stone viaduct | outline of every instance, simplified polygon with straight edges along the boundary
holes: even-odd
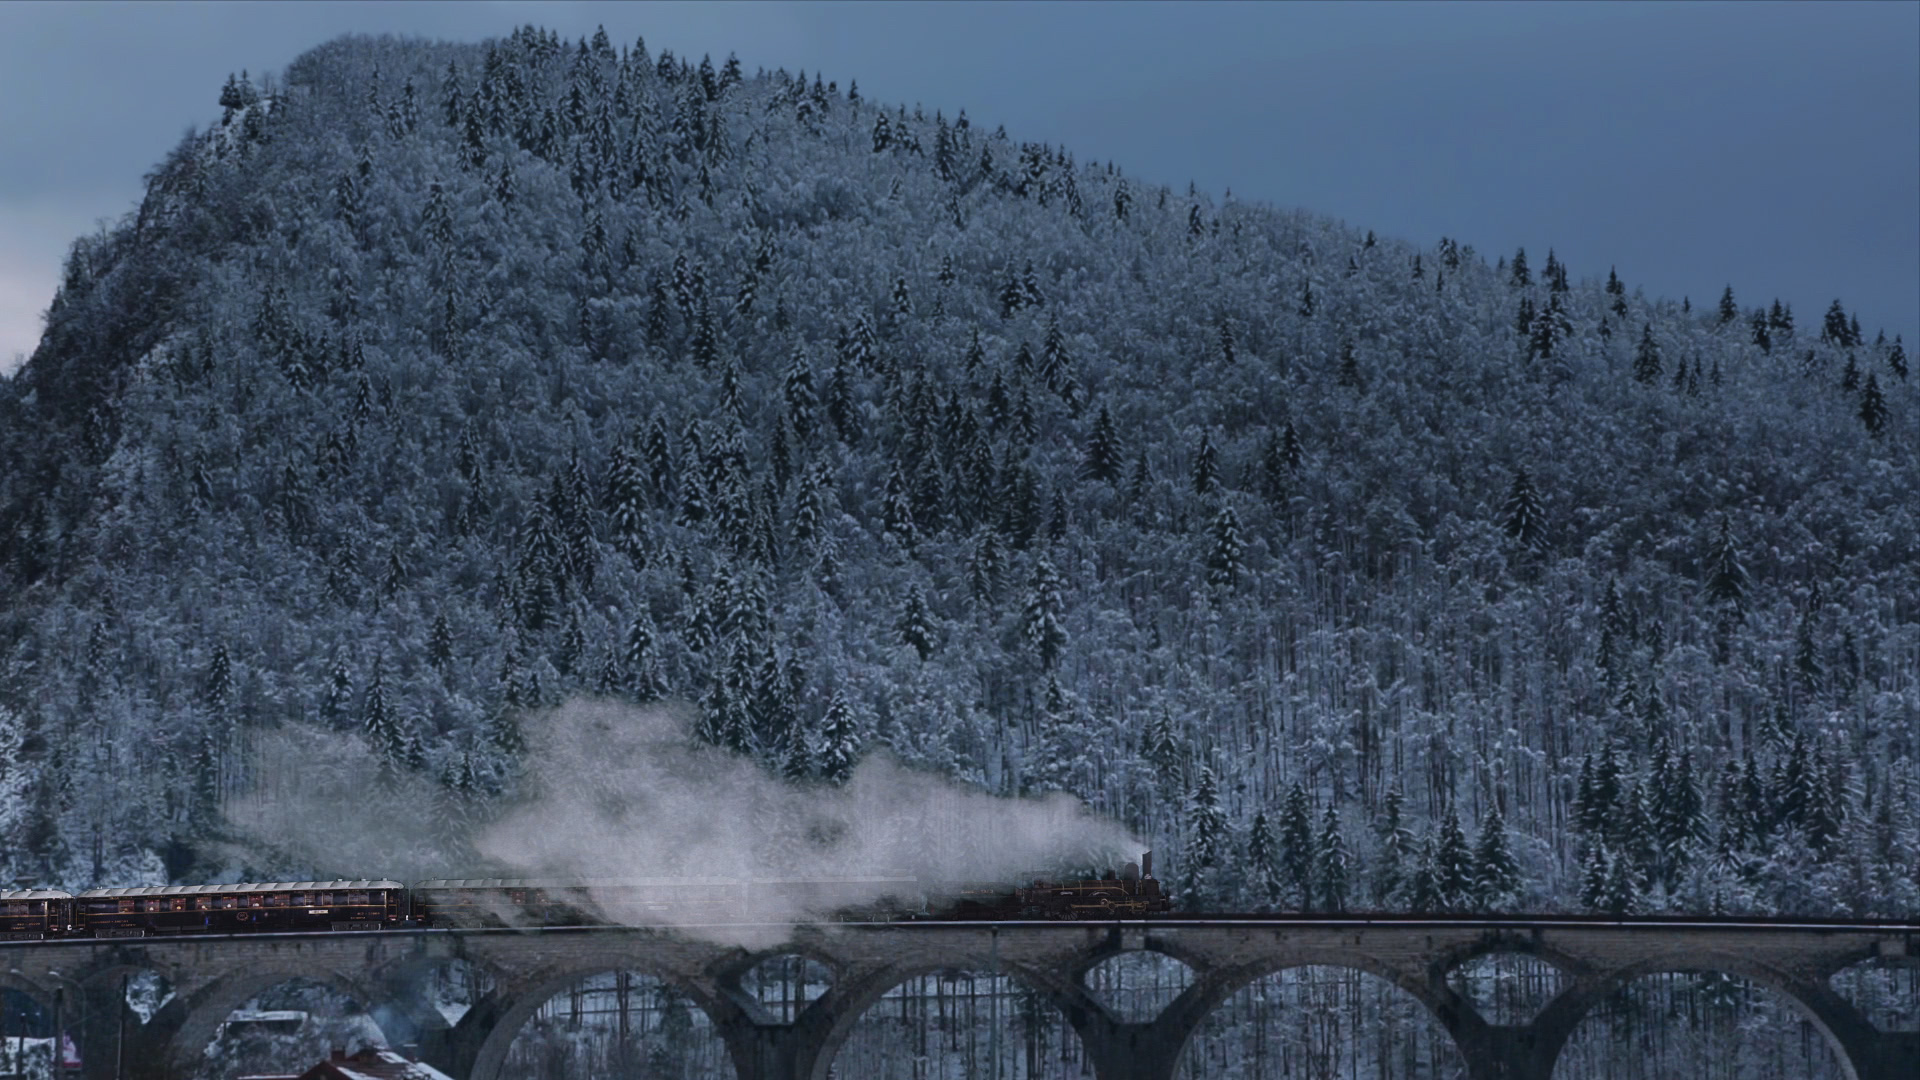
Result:
[[[942,970],[997,971],[1022,981],[1054,1003],[1076,1032],[1100,1080],[1169,1080],[1197,1023],[1235,991],[1270,973],[1308,964],[1358,969],[1388,980],[1427,1007],[1460,1048],[1473,1080],[1549,1080],[1559,1053],[1581,1019],[1613,990],[1640,976],[1665,972],[1719,972],[1744,978],[1784,995],[1825,1035],[1853,1080],[1920,1079],[1920,1032],[1880,1030],[1829,983],[1833,975],[1862,962],[1920,964],[1920,924],[1877,925],[1702,922],[1598,922],[1536,918],[1431,919],[1295,918],[1224,920],[1177,919],[1099,923],[897,923],[806,925],[766,950],[714,944],[663,929],[579,928],[530,931],[396,931],[0,943],[0,983],[60,1011],[83,1051],[85,1080],[175,1080],[189,1074],[231,1009],[293,977],[330,982],[369,1008],[384,1004],[389,1041],[418,1043],[425,1058],[457,1078],[507,1080],[503,1064],[515,1035],[541,1004],[582,978],[620,969],[646,973],[673,984],[712,1018],[742,1080],[826,1080],[832,1058],[862,1012],[907,978]],[[1562,990],[1522,1025],[1492,1024],[1448,984],[1448,972],[1483,955],[1531,956],[1558,969]],[[1087,989],[1084,975],[1107,958],[1137,949],[1158,952],[1188,966],[1192,981],[1156,1018],[1123,1022]],[[742,986],[742,978],[765,958],[799,954],[832,971],[833,985],[786,1023],[777,1022]],[[494,988],[453,1025],[424,1002],[423,976],[455,957],[491,973]],[[167,978],[175,995],[144,1023],[124,1004],[122,976],[143,969]]]

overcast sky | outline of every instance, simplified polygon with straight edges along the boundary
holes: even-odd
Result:
[[[1576,276],[1602,276],[1614,264],[1631,287],[1711,306],[1730,282],[1744,308],[1782,297],[1807,327],[1839,296],[1867,330],[1920,340],[1920,2],[1515,4],[679,3],[14,3],[0,13],[0,372],[33,349],[69,241],[136,204],[142,178],[189,127],[218,118],[217,93],[230,70],[279,71],[300,53],[342,32],[384,32],[478,42],[532,21],[574,39],[603,24],[616,42],[722,59],[732,49],[748,70],[783,66],[859,82],[864,97],[968,113],[975,124],[1069,148],[1081,162],[1112,160],[1136,178],[1328,214],[1360,227],[1430,245],[1448,234],[1494,257],[1524,244],[1537,261],[1551,245]]]

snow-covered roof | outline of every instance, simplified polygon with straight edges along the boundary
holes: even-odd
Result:
[[[447,1075],[427,1064],[410,1060],[401,1054],[388,1049],[367,1049],[349,1056],[338,1054],[300,1074],[264,1074],[239,1077],[235,1080],[452,1080]]]
[[[344,1058],[329,1061],[303,1074],[303,1080],[452,1080],[447,1075],[427,1064],[410,1060],[399,1052],[383,1049],[369,1049]]]
[[[21,901],[55,899],[72,899],[72,894],[63,891],[55,890],[27,889],[29,890],[0,890],[0,902],[11,901]]]
[[[239,1009],[230,1013],[226,1022],[230,1024],[249,1023],[275,1023],[304,1022],[308,1017],[308,1012],[300,1010],[253,1010]]]
[[[355,889],[400,889],[404,887],[400,882],[389,880],[356,879],[352,880],[218,884],[191,886],[153,886],[104,888],[91,890],[78,894],[79,898],[188,895],[306,891],[333,891]]]

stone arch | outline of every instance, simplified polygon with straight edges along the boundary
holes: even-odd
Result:
[[[1057,1010],[1085,1048],[1084,1028],[1095,1017],[1106,1018],[1105,1009],[1062,973],[1004,960],[997,962],[990,955],[969,953],[894,965],[872,970],[835,988],[812,1004],[801,1020],[813,1027],[809,1059],[796,1060],[794,1075],[807,1080],[827,1080],[830,1069],[859,1022],[894,989],[919,978],[944,972],[957,972],[1001,978],[1034,991],[1040,999]]]
[[[4,1020],[4,1033],[8,1038],[20,1036],[22,1032],[16,1025],[21,1024],[30,1011],[41,1017],[52,1017],[54,998],[52,990],[22,976],[12,975],[6,968],[0,968],[0,1020]]]
[[[1536,1076],[1551,1078],[1565,1048],[1579,1024],[1615,992],[1640,979],[1663,974],[1717,974],[1737,977],[1774,993],[1811,1022],[1834,1052],[1846,1080],[1862,1080],[1862,1063],[1874,1060],[1877,1031],[1853,1005],[1824,982],[1810,983],[1763,962],[1738,954],[1713,951],[1694,951],[1637,961],[1579,981],[1548,1004],[1535,1019],[1531,1066]]]
[[[1192,965],[1165,951],[1150,947],[1111,952],[1076,973],[1076,981],[1114,1018],[1124,1023],[1149,1023],[1198,980],[1200,973]]]
[[[627,971],[654,978],[689,1000],[711,1022],[717,1035],[735,1012],[734,1005],[640,955],[615,955],[592,962],[554,966],[497,989],[484,1015],[463,1017],[462,1028],[470,1022],[485,1025],[468,1074],[470,1080],[512,1080],[505,1068],[512,1044],[540,1008],[557,995],[584,980],[606,974]]]
[[[0,991],[9,991],[23,995],[37,1006],[50,1010],[52,1006],[53,990],[51,986],[45,985],[22,973],[17,975],[11,968],[0,967]]]
[[[1525,955],[1551,965],[1573,980],[1593,974],[1590,962],[1554,947],[1533,934],[1509,932],[1494,932],[1465,944],[1446,949],[1435,956],[1430,967],[1437,979],[1444,979],[1460,967],[1486,956],[1507,953]]]
[[[1875,1029],[1884,1033],[1920,1033],[1920,955],[1881,956],[1875,955],[1841,968],[1828,976],[1827,983],[1841,997],[1860,1011]]]
[[[1464,999],[1491,1025],[1515,1026],[1529,1023],[1546,1005],[1575,982],[1579,974],[1535,950],[1478,949],[1435,976]]]
[[[235,969],[204,983],[185,995],[177,994],[154,1014],[146,1026],[149,1046],[179,1074],[190,1075],[230,1014],[251,1000],[286,983],[301,981],[320,983],[356,1001],[374,1017],[372,1008],[382,1000],[373,986],[351,973],[288,962]]]
[[[791,1024],[811,1005],[843,980],[845,967],[840,958],[807,943],[790,943],[785,946],[753,952],[741,957],[730,959],[712,969],[719,992],[731,1002],[745,1019],[758,1024]],[[772,1001],[767,1000],[766,987],[767,968],[781,961],[782,976],[797,980],[790,986],[782,986]]]
[[[448,1029],[459,1023],[439,1013],[429,1001],[429,984],[451,965],[462,964],[472,969],[480,985],[468,1011],[505,980],[505,972],[485,956],[471,954],[463,950],[439,953],[420,950],[406,953],[380,964],[368,973],[366,981],[379,989],[380,1000],[391,1005],[395,1014],[418,1032]]]
[[[1374,984],[1398,998],[1416,1003],[1439,1031],[1434,1045],[1451,1050],[1464,1066],[1485,1052],[1487,1025],[1467,1001],[1447,986],[1444,980],[1407,970],[1363,953],[1341,950],[1299,949],[1259,962],[1215,972],[1198,981],[1162,1013],[1159,1023],[1168,1039],[1179,1043],[1169,1047],[1174,1076],[1182,1075],[1196,1036],[1210,1020],[1218,1024],[1232,999],[1261,981],[1307,968],[1322,968],[1368,977]]]
[[[1383,980],[1408,993],[1451,1030],[1456,1023],[1484,1023],[1467,1002],[1438,979],[1384,962],[1363,952],[1347,950],[1298,948],[1252,963],[1210,971],[1171,1004],[1163,1017],[1191,1028],[1232,995],[1260,979],[1300,967],[1324,967],[1352,969]]]

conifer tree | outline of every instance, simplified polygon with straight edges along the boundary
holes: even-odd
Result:
[[[1605,909],[1607,905],[1608,887],[1613,871],[1613,857],[1603,840],[1595,840],[1588,846],[1582,861],[1580,888],[1580,902],[1586,908],[1597,911]]]
[[[1773,302],[1768,315],[1768,326],[1773,333],[1783,338],[1792,338],[1794,331],[1794,323],[1790,305],[1783,305],[1777,297]]]
[[[382,662],[376,661],[373,677],[368,687],[362,707],[362,726],[368,745],[381,759],[383,776],[390,778],[397,773],[404,750],[403,739],[398,717],[387,701]]]
[[[918,539],[918,531],[914,520],[905,474],[896,464],[889,474],[883,494],[882,521],[884,533],[906,551],[912,553]]]
[[[1225,847],[1227,836],[1226,819],[1220,804],[1218,781],[1211,766],[1203,762],[1196,767],[1193,788],[1187,813],[1189,834],[1185,872],[1190,876],[1197,876],[1199,872],[1215,868]]]
[[[1341,361],[1339,366],[1336,380],[1338,385],[1344,388],[1358,390],[1363,388],[1363,379],[1357,360],[1353,343],[1349,341],[1343,344]]]
[[[1510,849],[1503,817],[1497,799],[1489,801],[1487,810],[1481,821],[1479,835],[1474,854],[1474,875],[1472,888],[1476,910],[1483,912],[1496,912],[1508,909],[1517,901],[1521,883],[1520,869]]]
[[[454,644],[449,622],[444,612],[436,613],[429,635],[427,654],[429,661],[435,669],[441,672],[443,676],[450,672],[454,656]]]
[[[1323,813],[1320,832],[1316,842],[1314,875],[1318,893],[1316,910],[1330,912],[1341,912],[1347,909],[1351,855],[1341,830],[1337,808],[1330,801]]]
[[[1876,439],[1882,438],[1885,434],[1889,413],[1883,394],[1878,385],[1877,378],[1873,373],[1869,373],[1861,397],[1861,404],[1858,414],[1870,434]]]
[[[354,689],[352,678],[343,655],[336,653],[330,670],[327,689],[322,704],[322,715],[337,727],[348,721]]]
[[[1054,670],[1067,643],[1067,636],[1063,625],[1064,607],[1062,596],[1063,582],[1047,558],[1043,556],[1036,559],[1023,614],[1022,631],[1025,639],[1034,650],[1043,671]]]
[[[1735,302],[1733,291],[1730,284],[1726,288],[1720,300],[1718,312],[1720,324],[1724,326],[1732,322],[1739,314],[1738,308]]]
[[[904,610],[896,626],[902,642],[915,649],[922,661],[929,659],[933,651],[935,638],[934,631],[921,588],[917,582],[909,585]]]
[[[1551,292],[1547,303],[1534,318],[1530,330],[1529,345],[1531,356],[1536,359],[1552,357],[1557,346],[1572,334],[1572,323],[1564,307],[1561,292]]]
[[[1886,354],[1886,364],[1895,376],[1903,382],[1908,378],[1909,370],[1901,336],[1897,334]]]
[[[1531,275],[1529,270],[1524,247],[1520,247],[1516,252],[1511,264],[1511,283],[1513,287],[1523,288],[1531,285]]]
[[[1181,761],[1181,749],[1170,711],[1163,707],[1150,714],[1141,736],[1140,753],[1145,761],[1154,767],[1158,779],[1164,784],[1174,779]]]
[[[1376,828],[1378,836],[1376,853],[1373,863],[1373,898],[1377,909],[1392,909],[1397,897],[1403,896],[1410,882],[1409,867],[1418,857],[1414,836],[1404,820],[1404,793],[1399,783],[1395,783],[1386,793]]]
[[[1722,515],[1720,526],[1707,558],[1708,576],[1705,589],[1708,600],[1728,605],[1737,611],[1744,610],[1747,600],[1748,576],[1732,540],[1730,520],[1726,515]]]
[[[1272,909],[1279,904],[1283,885],[1276,839],[1264,810],[1256,812],[1249,830],[1246,859],[1247,877],[1260,909]]]
[[[1836,298],[1830,306],[1824,319],[1820,341],[1825,344],[1830,344],[1843,348],[1854,345],[1847,316],[1840,300]]]
[[[648,510],[645,492],[647,481],[639,459],[624,442],[615,448],[609,463],[606,486],[602,503],[611,520],[614,548],[629,558],[636,567],[644,567],[649,537],[647,522]]]
[[[1631,915],[1640,913],[1642,906],[1642,891],[1632,860],[1623,853],[1618,855],[1611,855],[1606,859],[1603,871],[1604,877],[1597,906],[1614,915]]]
[[[852,709],[843,692],[837,689],[831,698],[820,729],[820,740],[816,757],[819,774],[829,784],[842,785],[851,774],[860,754],[859,733]]]
[[[1658,346],[1653,337],[1650,323],[1643,325],[1643,333],[1636,352],[1634,367],[1634,378],[1643,384],[1650,385],[1658,379],[1662,369],[1660,353]]]
[[[1219,491],[1219,469],[1216,452],[1211,441],[1211,432],[1203,429],[1201,442],[1194,460],[1191,479],[1194,493],[1203,497],[1210,497]]]
[[[1103,405],[1096,417],[1083,459],[1081,477],[1112,485],[1119,481],[1124,461],[1123,452],[1114,422],[1107,407]]]
[[[1514,335],[1527,339],[1537,320],[1537,312],[1531,296],[1523,295],[1518,303],[1513,324]]]
[[[1473,854],[1460,823],[1456,810],[1449,804],[1443,818],[1434,855],[1436,893],[1443,910],[1454,911],[1465,910],[1473,899],[1474,865]]]
[[[1443,911],[1445,906],[1439,892],[1435,845],[1430,835],[1421,844],[1407,888],[1409,910],[1418,913]]]
[[[1208,585],[1224,592],[1231,592],[1237,584],[1242,566],[1242,557],[1246,546],[1238,517],[1230,502],[1222,502],[1209,527],[1210,545],[1205,563]]]
[[[230,654],[224,642],[217,642],[214,647],[202,684],[202,698],[208,709],[215,716],[222,716],[233,695],[234,685]]]
[[[1502,507],[1502,526],[1505,532],[1519,542],[1524,548],[1539,549],[1545,547],[1545,511],[1529,474],[1523,466],[1516,469],[1508,495]]]
[[[1610,688],[1617,684],[1621,672],[1626,624],[1617,585],[1617,579],[1609,577],[1607,591],[1602,602],[1601,617],[1601,633],[1598,648],[1597,662]]]
[[[1309,802],[1305,790],[1296,779],[1290,786],[1283,804],[1280,826],[1280,862],[1291,898],[1301,911],[1310,909],[1313,897],[1313,842]]]
[[[1010,259],[1006,265],[1004,279],[999,293],[1000,313],[1003,320],[1009,319],[1025,305],[1025,296],[1019,280],[1014,273]]]

